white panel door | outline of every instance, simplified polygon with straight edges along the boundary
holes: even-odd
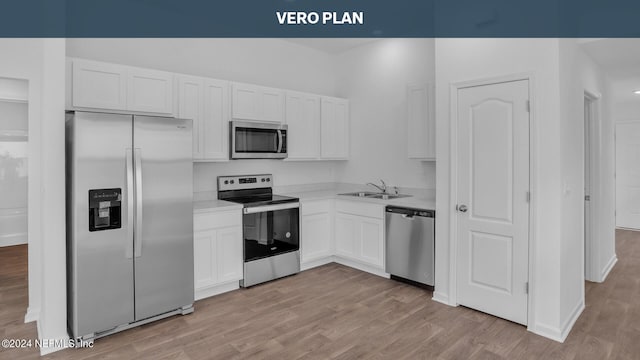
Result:
[[[72,63],[72,106],[77,107],[106,109],[117,110],[127,110],[127,68],[124,66],[84,60],[74,59]]]
[[[288,92],[286,98],[286,122],[288,126],[288,159],[315,159],[319,157],[320,153],[320,97],[314,95],[292,92]]]
[[[178,117],[185,119],[189,119],[193,120],[193,158],[196,160],[204,158],[204,142],[203,119],[204,106],[203,105],[203,90],[204,86],[202,78],[182,75],[178,77],[178,92],[179,102]]]
[[[616,124],[616,226],[624,228],[640,229],[640,122],[625,122]]]
[[[321,157],[325,159],[347,159],[349,155],[349,116],[348,101],[343,99],[324,97],[321,100]]]
[[[229,132],[228,128],[230,119],[229,112],[229,83],[226,81],[210,79],[206,79],[204,91],[204,109],[203,130],[204,152],[204,159],[209,160],[228,160],[229,148],[228,142],[229,138]]]
[[[522,324],[527,324],[528,241],[529,223],[529,207],[527,196],[529,189],[529,115],[527,103],[529,98],[528,81],[523,80],[468,88],[458,90],[457,184],[458,218],[457,291],[459,304],[483,311]]]
[[[301,251],[302,263],[326,257],[331,256],[331,239],[332,235],[331,228],[331,217],[330,213],[319,213],[315,214],[305,215],[301,216]]]
[[[127,95],[127,109],[131,111],[171,114],[173,113],[173,74],[168,72],[137,68],[128,68]]]
[[[218,269],[217,270],[218,277],[216,282],[221,283],[242,279],[243,275],[243,248],[242,227],[230,227],[217,230],[217,250],[216,259]]]

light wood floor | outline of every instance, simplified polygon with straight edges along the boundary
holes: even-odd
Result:
[[[640,359],[640,232],[617,231],[617,252],[620,260],[604,284],[586,283],[586,308],[565,343],[561,344],[530,333],[522,326],[462,307],[453,308],[432,301],[430,292],[335,264],[331,264],[246,290],[240,290],[196,302],[194,314],[177,316],[97,340],[93,349],[65,350],[49,355],[45,359],[229,359],[233,358],[284,359],[518,359]],[[26,248],[21,246],[0,249],[0,338],[36,338],[35,324],[22,324],[27,302],[26,273]],[[0,359],[38,358],[37,350],[0,350]]]

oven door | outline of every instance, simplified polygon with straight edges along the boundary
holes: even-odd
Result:
[[[264,258],[285,253],[299,250],[299,202],[288,203],[245,208],[243,212],[244,261],[247,262]]]
[[[287,125],[262,123],[238,121],[231,121],[231,159],[283,158],[287,158]]]

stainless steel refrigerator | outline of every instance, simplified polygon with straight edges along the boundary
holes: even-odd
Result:
[[[186,314],[193,311],[194,290],[193,243],[192,120],[143,116],[69,111],[66,115],[67,242],[68,329],[75,339],[92,339],[175,314]]]

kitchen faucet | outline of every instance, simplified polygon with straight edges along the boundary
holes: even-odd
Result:
[[[387,191],[387,186],[385,182],[381,179],[380,180],[382,186],[380,186],[370,182],[365,185],[370,185],[376,188],[382,192],[382,193],[386,193]]]

